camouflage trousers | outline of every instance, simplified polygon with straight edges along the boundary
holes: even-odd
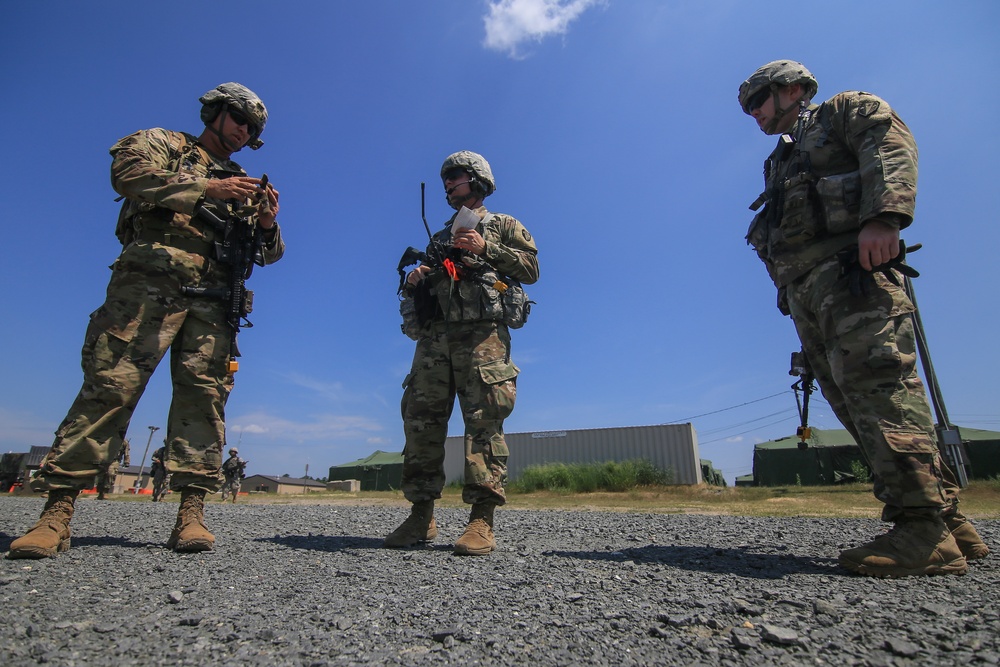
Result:
[[[113,460],[109,463],[101,466],[95,480],[95,489],[101,494],[113,493],[114,488],[118,475],[119,465],[117,460]]]
[[[440,498],[446,480],[444,473],[445,443],[449,421],[457,395],[465,426],[464,449],[465,454],[463,500],[472,504],[484,502],[504,504],[508,451],[503,432],[503,420],[511,414],[515,404],[517,368],[510,360],[510,336],[506,326],[495,322],[436,322],[431,325],[417,344],[411,371],[405,380],[401,409],[404,425],[405,439],[402,490],[408,501],[418,502]]]
[[[233,503],[241,490],[242,478],[238,476],[231,478],[226,478],[221,488],[221,498],[224,502],[230,494],[233,496]]]
[[[875,495],[884,503],[883,520],[894,521],[904,514],[935,515],[957,503],[957,484],[945,482],[945,469],[936,443],[934,424],[923,385],[916,371],[915,338],[911,313],[915,310],[905,291],[879,273],[873,274],[865,295],[852,296],[837,258],[827,260],[788,287],[788,304],[800,339],[823,394],[840,421],[858,442],[875,476]]]
[[[118,458],[135,407],[159,362],[169,349],[173,391],[167,426],[166,464],[174,490],[189,486],[215,492],[221,484],[221,453],[225,437],[224,408],[232,387],[232,377],[227,374],[229,336],[222,300],[181,295],[181,286],[219,286],[224,279],[223,270],[205,258],[160,245],[140,242],[129,245],[116,261],[104,304],[91,315],[82,351],[83,386],[56,434],[55,441],[31,483],[37,491],[58,488],[89,489],[102,466]]]

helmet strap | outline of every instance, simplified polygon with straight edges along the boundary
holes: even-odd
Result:
[[[225,123],[225,119],[228,114],[229,105],[228,102],[223,102],[216,117],[208,127],[217,137],[223,147],[231,153],[237,152],[243,147],[233,147],[225,137],[221,131],[221,127]]]
[[[767,128],[767,133],[771,134],[775,132],[780,121],[792,109],[804,107],[805,105],[801,95],[804,95],[804,90],[797,100],[791,102],[788,107],[781,108],[779,104],[779,91],[780,87],[776,84],[772,83],[770,87],[772,95],[774,111],[774,115]]]

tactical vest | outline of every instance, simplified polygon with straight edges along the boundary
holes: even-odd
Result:
[[[431,299],[435,307],[429,312],[418,304],[424,298],[422,294],[405,296],[400,305],[400,311],[403,318],[402,331],[412,339],[418,340],[423,329],[432,320],[451,322],[493,321],[505,323],[511,329],[521,328],[528,318],[532,303],[518,280],[502,274],[486,261],[464,252],[456,262],[459,266],[459,278],[455,280],[442,268],[436,267],[416,289],[427,290],[427,298]],[[482,234],[487,243],[503,244],[500,226],[496,221],[496,214],[488,213],[481,223]],[[451,247],[452,230],[448,227],[434,235],[432,245],[445,248]]]
[[[216,236],[216,230],[186,214],[147,202],[124,198],[115,231],[117,237],[124,247],[141,237],[160,239],[172,237],[176,241],[175,245],[184,245],[184,239],[189,238],[195,245],[189,250],[194,251],[195,246],[209,248]],[[168,131],[170,143],[170,153],[164,169],[171,172],[187,174],[195,178],[212,178],[246,174],[241,170],[222,169],[223,164],[212,158],[198,142],[196,137],[187,133]],[[228,203],[213,201],[210,208],[219,215],[225,216],[230,212]],[[142,141],[148,141],[144,132],[140,134]],[[228,160],[229,165],[237,166]]]
[[[838,141],[831,133],[828,119],[820,107],[813,106],[802,111],[796,126],[796,133],[782,135],[776,147],[764,164],[765,190],[750,208],[756,211],[764,204],[752,220],[746,239],[764,262],[774,283],[780,287],[803,275],[823,260],[855,242],[860,225],[860,208],[862,183],[856,160],[851,171],[819,177],[813,165],[813,155],[823,155],[824,148]]]
[[[449,322],[487,321],[503,321],[511,328],[519,328],[524,324],[530,311],[530,302],[518,280],[501,274],[491,265],[481,258],[466,253],[461,256],[461,278],[455,282],[443,271],[432,273],[430,287],[440,307],[443,319]],[[488,212],[481,224],[482,234],[487,243],[503,244],[500,227],[496,220],[496,214]],[[451,228],[449,227],[435,235],[435,241],[447,247],[451,246]]]

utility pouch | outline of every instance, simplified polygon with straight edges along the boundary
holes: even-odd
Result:
[[[401,329],[403,333],[413,340],[419,340],[421,332],[430,321],[442,315],[442,311],[429,285],[430,279],[424,278],[415,287],[404,289],[403,298],[400,302],[400,312],[402,319]]]
[[[810,172],[802,172],[784,181],[784,203],[780,225],[783,239],[788,245],[795,246],[814,238],[820,230],[820,222],[813,191],[814,185],[814,178]]]
[[[517,329],[522,327],[526,322],[530,313],[531,307],[535,302],[531,301],[519,283],[512,281],[508,287],[502,294],[501,298],[504,312],[503,321],[509,329]]]
[[[401,330],[406,336],[412,340],[419,340],[420,325],[418,320],[416,307],[413,296],[408,295],[403,297],[399,304],[400,314],[402,318]]]
[[[827,232],[831,234],[837,234],[860,229],[861,178],[859,170],[844,174],[840,174],[821,178],[816,182],[815,187]]]
[[[767,207],[757,212],[750,224],[746,237],[746,241],[750,245],[759,253],[765,253],[767,245],[768,236],[767,223],[768,209]]]

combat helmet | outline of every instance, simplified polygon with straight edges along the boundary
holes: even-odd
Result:
[[[247,144],[251,149],[256,150],[264,144],[259,138],[263,131],[268,118],[266,107],[260,98],[251,90],[239,83],[231,82],[221,84],[206,93],[198,99],[203,105],[201,112],[201,119],[207,125],[211,124],[225,107],[232,107],[240,112],[253,123],[252,135]]]
[[[485,198],[496,191],[494,178],[489,164],[483,156],[471,151],[459,151],[447,157],[441,167],[441,174],[442,180],[447,171],[454,168],[460,168],[472,173],[474,184]]]
[[[759,68],[745,81],[739,87],[738,100],[745,114],[750,114],[749,103],[758,93],[766,88],[773,89],[779,86],[786,86],[798,83],[803,85],[805,90],[804,99],[811,99],[816,93],[818,89],[818,82],[808,69],[801,63],[789,60],[776,60],[768,63]]]
[[[229,454],[238,454],[238,452],[237,448],[233,447],[231,447],[228,451]]]

